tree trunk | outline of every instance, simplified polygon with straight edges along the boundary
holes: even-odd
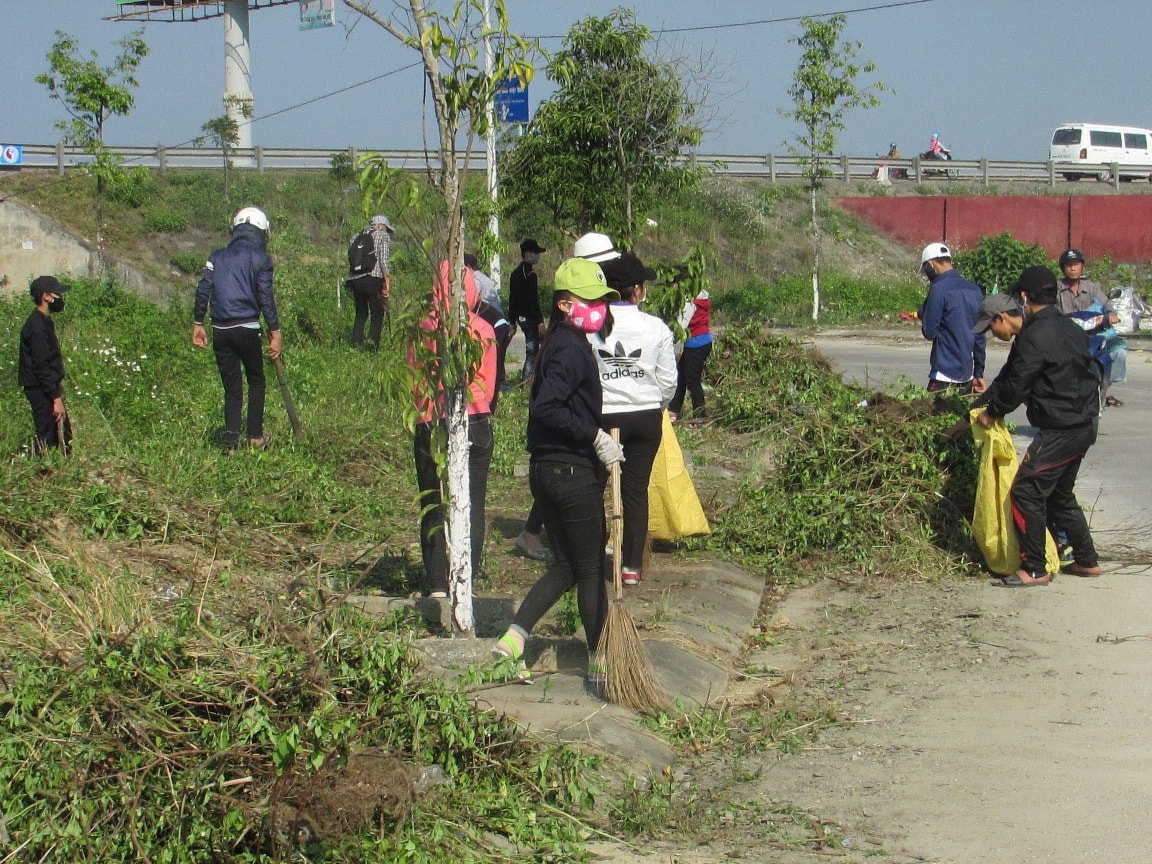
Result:
[[[820,285],[819,281],[820,259],[820,236],[817,213],[817,187],[814,180],[811,190],[810,210],[813,251],[812,268],[812,284],[813,294],[812,321],[818,321],[820,304]]]
[[[448,433],[445,476],[441,484],[446,494],[446,524],[449,571],[450,601],[453,635],[465,637],[474,637],[474,624],[470,520],[468,423],[466,397],[469,384],[466,373],[462,373],[462,380],[445,383]],[[449,350],[461,350],[454,337],[467,333],[468,312],[464,284],[462,209],[460,171],[455,152],[456,130],[439,76],[439,61],[427,39],[420,38],[420,48],[434,105],[440,139],[441,183],[448,212],[447,235],[439,245],[448,263],[450,303],[448,314],[439,316],[440,326],[445,329],[441,343]],[[410,0],[410,8],[417,31],[422,37],[428,32],[427,15],[422,0]],[[443,363],[441,369],[457,368],[458,364]],[[434,272],[439,273],[439,261],[433,261]]]

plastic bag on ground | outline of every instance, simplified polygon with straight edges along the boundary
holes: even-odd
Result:
[[[687,536],[711,534],[711,530],[687,470],[668,412],[664,411],[661,444],[653,464],[649,485],[649,532],[653,538],[672,542]]]
[[[995,574],[1006,576],[1014,574],[1021,566],[1019,543],[1011,513],[1010,489],[1020,463],[1011,435],[1002,422],[997,420],[988,430],[975,421],[983,409],[975,408],[970,415],[972,432],[980,457],[975,507],[972,519],[972,533],[990,571]],[[1053,536],[1048,532],[1046,539],[1046,573],[1057,573],[1060,568],[1059,554]]]

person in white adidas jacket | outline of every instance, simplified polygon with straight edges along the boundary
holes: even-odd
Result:
[[[600,263],[608,284],[620,292],[622,301],[611,303],[611,320],[601,331],[588,337],[596,356],[603,389],[603,422],[606,429],[619,428],[625,459],[621,466],[621,491],[623,506],[623,548],[614,551],[622,557],[622,582],[627,585],[639,584],[648,528],[648,486],[653,463],[661,442],[662,414],[675,392],[678,379],[673,336],[667,325],[658,317],[641,311],[639,305],[645,298],[644,282],[655,278],[656,274],[635,255],[625,252],[620,257]]]

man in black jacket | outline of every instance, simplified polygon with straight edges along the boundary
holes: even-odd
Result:
[[[225,393],[225,445],[230,452],[240,441],[243,400],[242,368],[248,385],[247,435],[250,446],[258,449],[266,446],[271,438],[262,430],[266,387],[261,348],[260,318],[262,314],[269,331],[268,354],[274,361],[281,353],[281,334],[273,290],[273,262],[266,249],[269,224],[265,214],[256,207],[245,207],[238,212],[233,221],[232,239],[229,245],[211,254],[197,288],[194,307],[193,345],[207,348],[208,340],[203,321],[211,305],[213,348]]]
[[[523,332],[525,343],[525,359],[522,375],[522,383],[532,376],[536,356],[545,328],[538,295],[538,277],[533,268],[540,260],[540,254],[547,250],[532,239],[524,239],[520,245],[522,262],[513,272],[509,280],[509,299],[508,316],[510,323],[510,335],[514,335],[517,326]]]
[[[1091,534],[1073,491],[1080,463],[1096,439],[1099,408],[1099,372],[1090,352],[1088,334],[1056,308],[1057,286],[1055,275],[1044,266],[1026,268],[1010,292],[1021,297],[1026,318],[999,308],[1004,298],[1000,294],[985,298],[983,315],[974,330],[982,333],[989,329],[1000,339],[1016,338],[1005,365],[982,399],[986,407],[976,420],[987,428],[1026,402],[1028,420],[1038,430],[1019,468],[1011,490],[1012,515],[1021,546],[1021,570],[997,583],[1012,588],[1047,584],[1053,578],[1046,568],[1045,547],[1048,524],[1066,533],[1075,559],[1065,570],[1078,576],[1098,576],[1101,572]]]
[[[72,436],[70,424],[63,401],[62,383],[65,373],[61,350],[51,315],[63,311],[65,302],[63,296],[70,288],[51,276],[39,276],[30,284],[30,295],[36,307],[25,323],[21,331],[18,367],[18,382],[24,389],[31,407],[35,431],[34,447],[37,453],[42,453],[52,446],[61,447],[64,452],[68,451]]]

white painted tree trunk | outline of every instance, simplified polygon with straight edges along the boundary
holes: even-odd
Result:
[[[819,317],[820,299],[819,269],[820,265],[820,240],[817,211],[817,190],[814,183],[811,190],[811,223],[813,248],[812,279],[813,298],[812,315],[812,321],[818,321]]]
[[[453,634],[460,636],[471,636],[475,630],[474,619],[471,557],[469,443],[467,405],[462,391],[456,390],[449,395],[447,423],[448,431],[445,488],[445,501],[446,513],[445,526],[449,565],[449,591]]]

